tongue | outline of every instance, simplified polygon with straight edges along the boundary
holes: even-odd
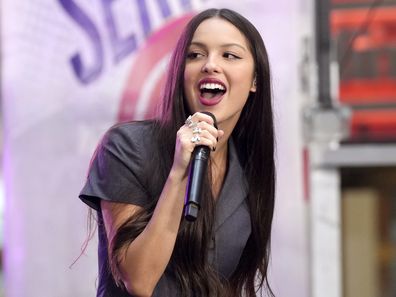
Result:
[[[217,93],[209,92],[204,92],[202,93],[202,97],[204,97],[206,99],[211,99],[217,96]]]

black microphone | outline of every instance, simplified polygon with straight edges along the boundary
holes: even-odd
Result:
[[[200,207],[202,184],[206,174],[207,170],[207,166],[210,155],[210,149],[208,146],[200,145],[194,148],[190,165],[190,169],[189,173],[187,189],[185,199],[184,211],[184,215],[185,219],[191,222],[195,221],[198,215]],[[215,116],[212,113],[204,111],[204,113],[212,117],[214,121],[214,126],[217,130],[217,124]]]

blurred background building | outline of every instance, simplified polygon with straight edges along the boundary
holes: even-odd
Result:
[[[196,12],[209,7],[226,7],[236,10],[251,20],[261,33],[268,49],[272,68],[277,142],[277,200],[274,220],[270,280],[277,297],[396,297],[396,0],[318,0],[236,1],[232,4],[224,0],[29,0],[0,0],[1,27],[1,138],[2,168],[0,176],[0,231],[1,257],[0,297],[40,296],[73,297],[94,296],[97,280],[96,235],[85,245],[90,233],[87,223],[88,209],[76,198],[84,182],[91,155],[104,132],[116,122],[145,118],[151,115],[160,93],[169,56],[184,25]]]
[[[312,296],[395,296],[395,263],[396,256],[395,223],[396,188],[395,184],[396,168],[396,47],[396,1],[348,1],[334,0],[330,1],[316,1],[316,48],[318,67],[318,102],[304,110],[305,120],[311,203],[310,209],[312,276]],[[330,280],[339,285],[332,286],[333,293],[323,293],[323,285]]]

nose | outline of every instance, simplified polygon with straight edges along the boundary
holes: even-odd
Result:
[[[221,72],[221,68],[218,62],[215,57],[211,56],[208,56],[202,68],[202,72],[207,73],[217,73]]]

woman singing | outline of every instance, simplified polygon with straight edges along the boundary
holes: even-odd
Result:
[[[209,9],[195,16],[182,33],[171,59],[160,114],[156,119],[118,124],[105,134],[92,160],[86,183],[79,197],[97,211],[99,231],[99,283],[97,297],[151,296],[192,297],[242,296],[253,297],[260,291],[273,296],[267,280],[275,186],[274,139],[269,61],[262,38],[253,25],[241,15],[229,9]],[[195,222],[184,220],[183,211],[191,155],[197,145],[208,146],[211,150],[208,171],[203,184],[201,207]],[[211,112],[218,119],[216,128],[213,118],[201,111]]]

